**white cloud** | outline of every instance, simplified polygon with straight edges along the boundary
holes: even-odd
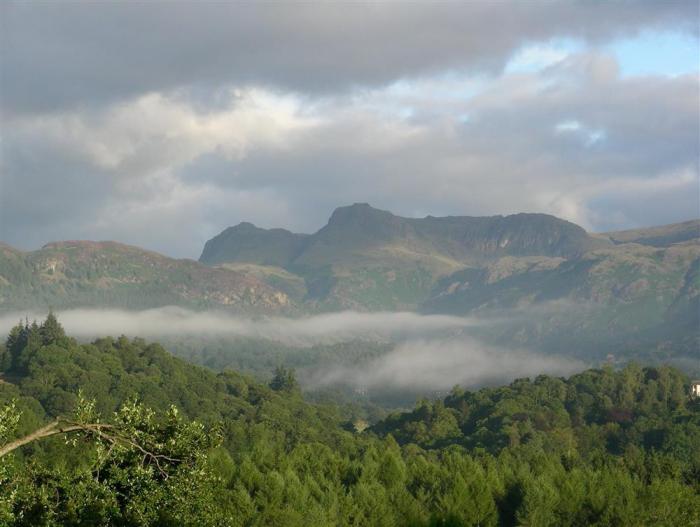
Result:
[[[483,215],[546,211],[595,230],[680,221],[697,214],[697,204],[687,196],[697,182],[697,131],[698,79],[691,76],[672,78],[619,78],[614,59],[598,54],[576,53],[539,72],[507,74],[493,78],[452,73],[397,81],[385,87],[314,97],[256,88],[219,87],[214,105],[201,104],[188,90],[148,94],[105,107],[14,118],[5,133],[5,154],[0,161],[4,188],[0,239],[28,248],[59,238],[116,239],[179,256],[197,257],[205,240],[229,225],[244,221],[308,232],[321,228],[334,207],[359,200],[401,214],[454,214]],[[637,198],[664,184],[666,207],[651,207]],[[628,198],[615,190],[623,185]],[[678,184],[667,183],[681,174]]]
[[[532,45],[526,46],[519,50],[510,60],[505,69],[510,73],[538,71],[561,62],[569,56],[578,46],[574,43],[567,43],[559,46],[553,45]]]
[[[558,123],[555,127],[555,131],[562,133],[562,132],[577,131],[581,129],[581,123],[576,120],[568,120]]]
[[[54,143],[65,152],[81,156],[99,169],[118,172],[124,177],[135,178],[174,169],[206,152],[216,151],[228,159],[241,159],[249,149],[264,145],[284,149],[291,134],[315,125],[320,120],[300,114],[300,102],[292,95],[279,95],[259,89],[230,89],[228,105],[218,111],[198,111],[196,107],[174,94],[151,93],[98,111],[83,111],[17,118],[8,123],[17,129],[15,133],[28,140],[37,139]]]
[[[585,146],[590,147],[601,141],[603,141],[607,135],[605,131],[601,129],[593,129],[583,124],[577,120],[568,120],[558,123],[554,128],[556,133],[564,136],[571,135],[581,140],[581,141]]]

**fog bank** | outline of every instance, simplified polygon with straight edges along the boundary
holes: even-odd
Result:
[[[566,357],[540,354],[524,350],[508,350],[485,345],[477,340],[466,336],[444,339],[418,339],[401,343],[392,351],[368,363],[350,367],[341,366],[318,370],[309,375],[307,381],[311,386],[320,387],[340,384],[360,389],[398,389],[415,391],[428,390],[448,390],[456,385],[473,386],[494,383],[507,382],[520,377],[531,377],[541,374],[568,375],[586,368],[583,362]]]
[[[515,378],[542,374],[567,375],[585,368],[585,363],[570,358],[487,345],[468,334],[469,328],[503,320],[496,315],[487,320],[440,315],[423,315],[407,312],[386,312],[364,313],[349,311],[294,318],[271,317],[248,318],[219,311],[196,312],[176,307],[166,307],[141,311],[130,311],[110,309],[74,309],[56,312],[58,319],[69,335],[85,339],[103,336],[137,336],[151,339],[206,336],[266,339],[294,347],[328,344],[357,340],[395,342],[395,348],[384,355],[352,365],[342,364],[342,356],[336,364],[307,368],[299,372],[305,385],[311,389],[342,385],[361,390],[368,389],[422,391],[448,390],[455,385],[470,386],[507,382]],[[6,334],[18,321],[26,319],[41,321],[47,314],[43,312],[18,312],[0,316],[0,332]]]
[[[300,346],[324,343],[342,342],[355,339],[378,340],[405,339],[435,335],[458,334],[475,323],[474,319],[441,315],[423,315],[407,312],[386,312],[364,313],[350,311],[295,318],[270,317],[253,319],[218,311],[196,312],[173,306],[140,311],[131,311],[108,309],[74,309],[55,312],[60,322],[71,336],[82,338],[123,335],[150,338],[200,335],[260,338],[279,341],[286,344]],[[42,320],[47,313],[28,312],[18,312],[0,316],[0,332],[6,334],[13,325],[26,318]]]

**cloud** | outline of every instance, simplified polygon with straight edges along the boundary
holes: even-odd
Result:
[[[266,185],[284,189],[291,202],[320,204],[312,224],[320,226],[342,195],[346,202],[365,201],[403,215],[433,214],[482,215],[527,211],[552,213],[599,231],[612,227],[611,216],[624,216],[630,226],[679,221],[697,214],[698,206],[683,197],[697,195],[697,146],[699,138],[695,108],[698,104],[698,81],[694,76],[647,80],[618,78],[608,56],[577,55],[558,67],[540,73],[507,75],[492,81],[478,83],[462,81],[463,96],[445,94],[459,91],[460,83],[453,78],[446,79],[435,97],[428,89],[377,90],[349,100],[338,99],[337,106],[324,109],[328,119],[298,137],[294,148],[280,155],[264,148],[234,164],[239,174],[237,185]],[[680,173],[694,175],[668,197],[666,213],[648,214],[636,202],[653,181],[664,181]],[[595,201],[617,186],[625,186],[629,198],[614,210],[594,207]],[[377,114],[374,107],[382,107],[390,91],[394,108],[403,108],[405,116]],[[573,134],[556,132],[557,123],[579,121],[586,127]],[[683,206],[669,207],[675,198]],[[300,209],[297,217],[311,214]]]
[[[585,368],[584,362],[564,357],[540,354],[521,350],[509,350],[487,346],[472,338],[463,336],[456,338],[418,339],[399,344],[394,350],[368,363],[355,366],[331,366],[307,374],[309,386],[318,387],[344,385],[358,389],[423,391],[430,390],[447,390],[456,385],[473,386],[509,381],[518,378],[543,374],[568,375]]]
[[[216,109],[204,109],[177,93],[145,96],[102,110],[63,113],[15,119],[4,138],[5,155],[0,161],[3,186],[0,239],[28,248],[61,238],[115,239],[178,256],[197,256],[204,241],[227,226],[243,221],[309,232],[319,229],[336,206],[360,200],[405,215],[485,215],[526,211],[552,213],[597,231],[680,221],[698,214],[698,81],[697,77],[619,78],[613,59],[603,55],[578,53],[543,71],[509,74],[488,81],[454,75],[399,83],[386,88],[322,98],[306,98],[258,89],[230,90]],[[662,188],[661,200],[654,202],[654,191]]]
[[[339,5],[331,3],[291,4],[196,2],[178,4],[103,2],[88,5],[70,4],[40,4],[12,1],[2,3],[1,104],[4,114],[23,112],[51,112],[67,107],[99,105],[152,92],[166,92],[186,86],[260,85],[307,93],[333,93],[357,86],[382,86],[399,79],[449,70],[498,72],[523,44],[563,37],[576,38],[597,43],[649,29],[672,28],[697,33],[698,4],[692,1],[613,3],[570,1],[521,4],[477,2],[412,3],[408,5],[359,3]]]
[[[305,6],[179,3],[176,10],[159,4],[37,5],[11,2],[0,5],[5,53],[0,56],[0,105],[2,109],[2,141],[0,145],[0,240],[28,250],[59,239],[113,239],[177,256],[197,257],[206,239],[240,221],[310,233],[321,227],[336,206],[361,201],[403,215],[493,215],[527,211],[552,213],[597,231],[683,221],[700,210],[697,113],[699,86],[697,75],[621,77],[618,61],[595,46],[645,28],[670,28],[692,33],[698,6],[693,2],[623,4],[571,2],[516,4],[468,3],[393,5]],[[535,67],[501,69],[510,60]]]
[[[448,332],[459,333],[475,323],[473,319],[442,315],[422,315],[406,312],[361,313],[349,311],[298,318],[286,318],[274,317],[254,319],[240,317],[221,312],[196,312],[176,307],[166,307],[141,311],[134,311],[90,309],[76,309],[57,312],[57,316],[69,335],[87,338],[108,335],[126,335],[152,338],[174,336],[192,335],[247,337],[273,340],[294,346],[305,346],[320,343],[334,343],[359,339],[376,340],[404,339],[414,336]],[[6,332],[21,319],[42,319],[45,315],[41,313],[13,313],[0,316],[0,332]]]
[[[1,147],[4,155],[0,156],[0,239],[14,242],[19,231],[23,231],[20,247],[27,248],[58,239],[116,239],[182,256],[193,256],[201,250],[201,244],[220,224],[220,217],[232,209],[242,216],[267,213],[270,220],[284,221],[285,204],[272,189],[223,189],[217,180],[206,175],[191,180],[178,177],[178,169],[210,153],[228,162],[243,158],[250,147],[284,150],[286,143],[295,133],[314,124],[316,118],[300,116],[295,98],[254,90],[232,90],[228,93],[226,105],[217,111],[203,111],[175,94],[169,96],[150,94],[125,103],[91,111],[71,112],[28,117],[8,122]]]
[[[278,95],[258,89],[231,89],[227,98],[228,102],[216,111],[203,111],[190,101],[182,99],[177,93],[167,95],[152,93],[141,96],[124,103],[93,111],[59,113],[9,120],[16,128],[10,136],[29,141],[44,140],[64,152],[82,158],[88,164],[100,170],[119,172],[129,179],[131,184],[154,171],[165,172],[190,161],[203,152],[214,151],[229,160],[242,159],[250,146],[284,148],[288,138],[294,131],[312,126],[316,120],[299,115],[299,104],[295,97]]]
[[[507,66],[507,72],[519,72],[537,71],[552,66],[561,62],[569,56],[571,47],[577,47],[573,44],[568,43],[559,46],[553,45],[533,45],[527,46],[521,49],[512,57]]]

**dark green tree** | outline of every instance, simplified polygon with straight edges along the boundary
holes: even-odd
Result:
[[[288,369],[282,366],[278,366],[275,370],[273,377],[269,385],[273,390],[290,392],[298,390],[298,384],[296,379],[294,369]]]
[[[58,343],[66,337],[64,329],[58,321],[52,310],[50,310],[47,317],[41,325],[40,328],[40,333],[43,345],[46,345]]]

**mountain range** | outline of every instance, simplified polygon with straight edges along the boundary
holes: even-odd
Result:
[[[351,309],[364,311],[405,310],[496,318],[504,322],[489,334],[494,339],[560,351],[572,340],[592,353],[607,354],[613,349],[640,350],[661,354],[678,353],[694,356],[699,350],[700,304],[700,220],[644,229],[593,234],[568,221],[544,214],[479,217],[462,216],[406,218],[359,203],[336,209],[325,226],[313,234],[297,234],[284,229],[263,229],[246,222],[226,229],[206,243],[198,261],[178,260],[119,243],[78,241],[51,243],[36,251],[22,252],[5,245],[0,245],[0,310],[55,307],[118,307],[135,309],[174,305],[197,309],[220,308],[241,312],[299,314]]]
[[[314,234],[297,234],[281,229],[264,230],[247,223],[228,228],[206,243],[199,262],[245,272],[285,291],[291,301],[310,310],[403,310],[487,317],[501,322],[488,325],[484,335],[500,343],[517,344],[560,353],[574,346],[578,353],[603,357],[613,352],[623,355],[647,353],[660,360],[680,354],[694,357],[700,348],[700,221],[624,231],[591,234],[574,224],[546,214],[517,214],[508,216],[403,218],[362,203],[336,209],[327,225]]]

